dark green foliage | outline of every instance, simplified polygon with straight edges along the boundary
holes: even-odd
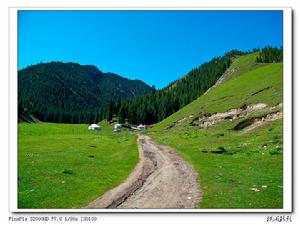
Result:
[[[271,155],[281,155],[283,151],[283,150],[281,146],[276,146],[275,148],[270,150],[269,153]]]
[[[220,146],[215,150],[213,150],[210,152],[217,154],[221,154],[227,152],[224,147]]]
[[[259,56],[257,57],[256,62],[261,63],[273,63],[282,62],[283,60],[283,49],[281,48],[267,46],[267,47],[262,48],[259,52]]]
[[[103,73],[94,66],[84,66],[74,63],[67,63],[53,62],[51,63],[43,63],[25,68],[18,73],[18,109],[19,115],[26,113],[33,115],[40,120],[49,122],[68,123],[93,123],[98,122],[104,118],[112,118],[112,108],[116,101],[120,103],[121,99],[127,99],[151,92],[153,89],[141,81],[137,80],[130,80],[111,73]],[[105,107],[108,103],[109,107]]]
[[[70,174],[71,175],[75,173],[73,171],[68,169],[64,169],[63,172],[65,174]]]

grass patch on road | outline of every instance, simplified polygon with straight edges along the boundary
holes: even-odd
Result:
[[[102,131],[87,131],[87,124],[65,124],[43,123],[38,124],[20,123],[18,126],[18,208],[75,208],[82,207],[104,193],[108,190],[116,186],[125,179],[134,168],[138,160],[138,154],[136,140],[136,136],[125,132],[119,133],[112,133],[112,126],[106,126],[103,122]]]

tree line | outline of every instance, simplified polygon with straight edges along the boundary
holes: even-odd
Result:
[[[263,48],[259,51],[259,55],[256,59],[256,62],[259,63],[273,63],[282,62],[283,60],[283,51],[282,47],[280,48],[268,46],[267,46]]]

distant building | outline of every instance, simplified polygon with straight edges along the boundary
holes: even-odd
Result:
[[[95,124],[91,124],[90,126],[89,124],[88,130],[101,130],[101,127],[99,125]]]

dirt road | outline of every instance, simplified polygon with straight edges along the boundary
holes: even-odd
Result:
[[[157,144],[147,136],[140,135],[138,138],[140,161],[134,170],[124,182],[117,187],[109,191],[89,204],[86,208],[170,208],[194,208],[201,199],[202,194],[197,182],[198,176],[191,166],[178,155],[175,150],[169,147]]]

